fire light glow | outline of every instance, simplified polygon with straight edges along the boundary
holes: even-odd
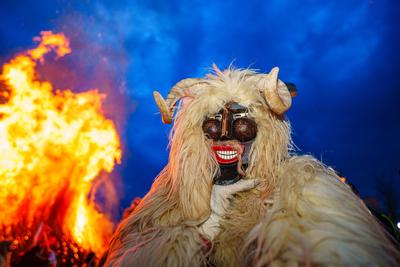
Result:
[[[0,76],[0,189],[0,221],[4,223],[3,228],[12,225],[22,225],[35,228],[35,224],[43,223],[71,238],[83,248],[99,254],[103,252],[114,225],[107,216],[98,211],[93,200],[88,200],[88,195],[93,193],[93,181],[102,171],[111,172],[116,162],[120,162],[121,156],[120,141],[112,121],[104,117],[101,107],[104,96],[95,90],[75,94],[70,90],[55,90],[50,82],[40,80],[35,70],[37,64],[45,64],[44,56],[53,50],[59,58],[71,52],[68,39],[62,34],[54,34],[50,32],[42,32],[40,37],[33,39],[39,43],[37,47],[16,56],[3,66]]]

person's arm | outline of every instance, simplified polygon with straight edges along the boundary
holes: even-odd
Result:
[[[106,262],[104,266],[111,267],[148,266],[187,267],[185,266],[204,266],[206,259],[205,247],[217,235],[220,230],[219,223],[229,208],[230,198],[236,193],[255,187],[258,182],[253,179],[243,179],[231,185],[222,186],[220,185],[214,185],[211,193],[210,207],[211,211],[209,218],[203,223],[197,226],[190,222],[168,227],[156,227],[141,231],[133,230],[129,231],[126,226],[116,231],[128,233],[121,238],[114,240],[110,249]]]
[[[220,229],[220,221],[225,215],[228,209],[229,209],[230,201],[234,194],[254,188],[258,184],[258,180],[254,179],[242,179],[237,182],[233,184],[227,185],[214,185],[212,190],[210,206],[211,212],[209,217],[199,228],[200,233],[206,238],[211,241],[213,240],[215,236],[219,233]]]

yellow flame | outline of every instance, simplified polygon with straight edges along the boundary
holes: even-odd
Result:
[[[119,138],[112,121],[104,117],[101,107],[104,96],[96,90],[75,94],[71,90],[55,91],[50,81],[40,81],[35,71],[37,63],[44,63],[44,55],[53,50],[57,56],[61,57],[71,52],[68,39],[62,34],[54,34],[50,32],[42,32],[40,37],[34,39],[39,42],[37,47],[17,56],[4,65],[0,77],[4,89],[0,89],[0,98],[6,98],[0,106],[0,201],[0,221],[8,224],[25,223],[29,226],[38,220],[49,224],[55,220],[62,225],[62,231],[69,234],[84,248],[100,253],[104,249],[106,240],[112,230],[112,222],[104,215],[97,211],[95,204],[90,202],[87,197],[91,190],[93,181],[101,171],[111,172],[116,162],[120,162],[121,154]]]

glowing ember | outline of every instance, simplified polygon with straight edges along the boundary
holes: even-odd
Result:
[[[40,37],[34,39],[40,43],[37,47],[17,56],[4,65],[0,78],[0,171],[0,222],[4,223],[3,228],[7,229],[13,225],[23,225],[34,230],[37,224],[44,223],[63,236],[68,236],[83,248],[99,254],[104,250],[107,240],[112,230],[112,222],[96,209],[94,201],[88,201],[88,195],[94,194],[92,186],[93,181],[101,171],[111,172],[115,163],[121,160],[120,142],[113,123],[102,115],[101,104],[104,97],[95,90],[77,94],[69,90],[53,91],[53,85],[46,81],[40,81],[35,71],[36,64],[44,62],[44,56],[53,50],[59,58],[71,52],[68,39],[62,34],[54,34],[50,32],[42,32]]]

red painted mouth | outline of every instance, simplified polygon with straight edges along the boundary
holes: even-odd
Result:
[[[228,164],[233,163],[238,161],[238,155],[243,153],[244,148],[241,144],[241,151],[237,151],[233,146],[227,145],[215,145],[211,147],[211,148],[214,153],[216,159],[218,163],[223,164]]]

